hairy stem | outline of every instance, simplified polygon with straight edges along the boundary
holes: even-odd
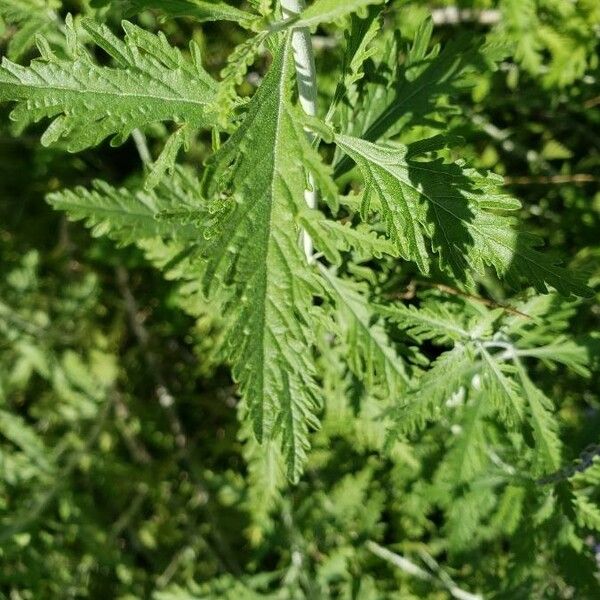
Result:
[[[294,55],[300,104],[305,112],[311,116],[316,116],[317,108],[317,89],[315,64],[311,37],[308,28],[295,29],[292,35],[292,46]],[[300,13],[304,7],[304,0],[281,0],[281,4],[284,18],[290,18]],[[309,188],[305,192],[305,200],[310,208],[317,208],[318,196],[315,179],[309,172],[308,177]],[[309,262],[314,261],[314,253],[313,242],[309,234],[305,230],[302,235],[304,251]],[[311,140],[313,139],[312,134],[308,133]]]

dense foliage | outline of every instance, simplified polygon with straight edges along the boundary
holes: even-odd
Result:
[[[600,4],[595,0],[472,0],[455,3],[397,0],[276,0],[0,0],[0,265],[0,596],[9,599],[77,598],[178,600],[240,598],[299,599],[600,598],[600,328]]]

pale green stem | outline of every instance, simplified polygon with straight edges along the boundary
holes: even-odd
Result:
[[[427,556],[427,561],[437,572],[436,574],[429,572],[403,556],[391,551],[371,540],[368,540],[365,545],[368,550],[375,555],[413,576],[424,581],[428,581],[446,588],[452,597],[458,600],[483,600],[482,596],[478,594],[473,594],[458,587],[452,579],[445,573],[441,569],[432,557]]]
[[[308,28],[299,28],[292,33],[292,46],[294,55],[300,104],[307,115],[316,116],[317,108],[317,94],[316,71],[311,36]],[[284,19],[292,17],[300,13],[305,5],[304,0],[280,0]],[[313,209],[317,207],[318,199],[318,193],[313,175],[308,173],[308,185],[310,189],[305,190],[305,199],[308,206]],[[305,230],[302,235],[304,252],[310,264],[314,261],[314,253],[313,242],[309,234]],[[307,133],[311,142],[314,138],[311,133]]]
[[[132,137],[139,155],[141,159],[144,166],[150,166],[152,163],[152,157],[148,147],[147,140],[145,134],[141,130],[136,128],[132,132]]]

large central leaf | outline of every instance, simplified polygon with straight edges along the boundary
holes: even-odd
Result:
[[[235,378],[239,381],[258,439],[265,440],[282,435],[289,477],[294,480],[298,478],[308,445],[308,428],[316,425],[317,393],[311,349],[313,337],[306,321],[315,288],[314,276],[300,248],[297,216],[304,208],[304,192],[307,182],[303,164],[310,164],[319,169],[318,158],[308,142],[298,114],[290,101],[293,66],[290,45],[286,41],[275,54],[273,63],[262,85],[250,103],[246,118],[236,132],[210,161],[204,184],[206,196],[220,206],[207,246],[207,288],[218,282],[230,287],[233,316],[229,330],[229,348]]]

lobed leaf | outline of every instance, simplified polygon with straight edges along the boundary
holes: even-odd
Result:
[[[343,336],[348,350],[348,360],[350,368],[365,384],[370,389],[381,389],[385,398],[397,401],[401,392],[407,387],[409,380],[404,363],[397,354],[381,322],[377,322],[375,314],[370,307],[368,298],[359,284],[339,278],[324,268],[320,269],[327,283],[329,291],[336,305],[334,317]]]
[[[361,10],[370,5],[383,3],[388,0],[348,0],[341,2],[338,0],[316,0],[312,4],[301,12],[298,20],[293,23],[294,27],[312,27],[324,23],[329,23]]]
[[[489,265],[510,284],[515,285],[524,280],[541,292],[547,292],[549,284],[564,294],[586,295],[590,293],[583,274],[574,273],[556,265],[554,260],[536,250],[537,238],[516,230],[516,220],[497,211],[513,210],[521,206],[517,200],[499,190],[500,180],[496,176],[465,167],[462,163],[445,163],[442,159],[430,160],[417,160],[415,155],[428,146],[422,142],[417,145],[418,150],[398,144],[392,145],[375,144],[361,139],[337,134],[335,143],[357,162],[365,179],[365,192],[362,209],[363,218],[367,218],[373,194],[379,200],[382,216],[385,220],[388,234],[402,257],[415,262],[424,274],[429,274],[432,253],[438,254],[440,267],[460,281],[471,282],[475,273],[482,274]]]
[[[208,162],[204,185],[208,198],[213,200],[217,211],[207,235],[206,250],[207,270],[205,280],[207,289],[225,285],[230,291],[229,355],[257,437],[261,442],[281,436],[289,478],[294,481],[299,478],[309,445],[308,430],[319,425],[316,416],[319,398],[312,355],[313,333],[307,319],[318,282],[298,243],[300,230],[297,217],[304,209],[305,163],[319,170],[319,160],[307,137],[290,99],[294,66],[289,35],[276,51],[270,68],[261,86],[249,104],[246,116],[239,128]]]
[[[144,239],[159,237],[190,241],[199,239],[199,230],[189,218],[183,225],[180,217],[176,222],[163,216],[173,213],[198,216],[205,209],[200,193],[199,183],[193,173],[182,168],[178,168],[167,185],[160,186],[152,192],[142,191],[133,192],[124,188],[116,188],[103,181],[94,181],[91,189],[80,187],[70,190],[66,190],[48,195],[47,200],[55,209],[65,211],[72,220],[83,220],[96,236],[107,235],[122,244],[136,243]]]
[[[223,21],[231,21],[246,25],[256,17],[252,14],[236,8],[224,2],[199,0],[119,0],[125,9],[127,15],[134,15],[146,9],[156,9],[172,17],[190,17],[200,22]]]
[[[29,67],[23,67],[3,58],[0,70],[0,101],[15,101],[17,105],[10,115],[20,131],[31,123],[47,118],[53,120],[41,139],[44,146],[63,141],[71,153],[97,145],[112,135],[112,145],[122,144],[134,129],[158,122],[172,122],[198,129],[216,124],[214,103],[218,86],[202,67],[198,47],[192,44],[192,60],[185,59],[179,50],[170,46],[162,33],[155,35],[124,20],[125,40],[119,40],[106,26],[84,19],[81,25],[98,46],[113,59],[115,66],[106,67],[95,64],[76,38],[72,23],[67,22],[72,58],[59,58],[42,45],[42,57],[32,61]]]

